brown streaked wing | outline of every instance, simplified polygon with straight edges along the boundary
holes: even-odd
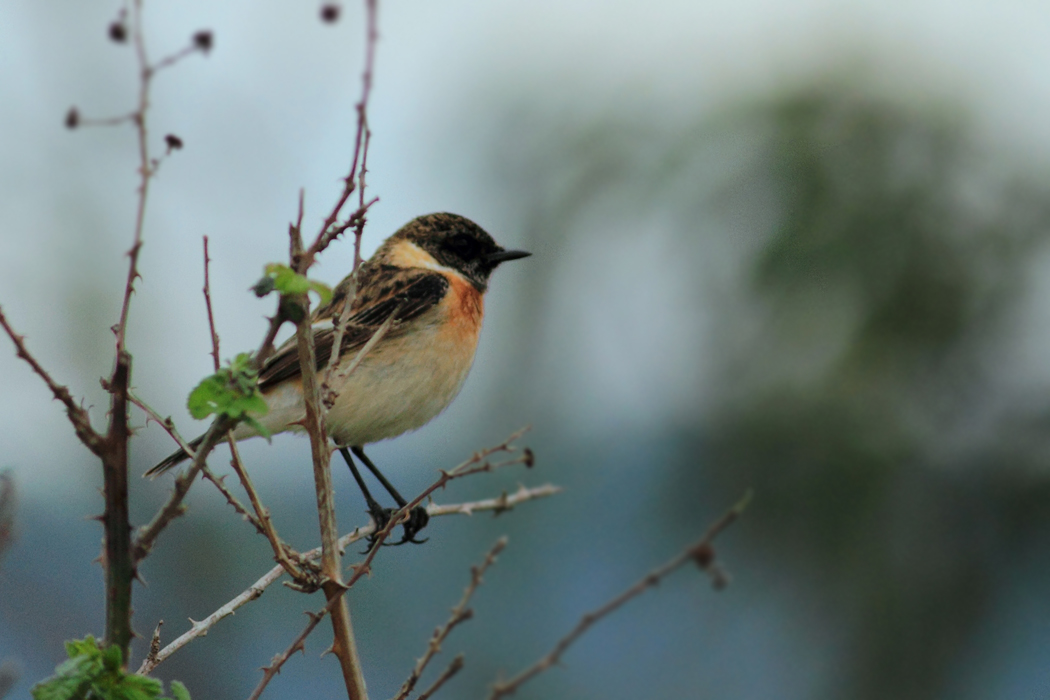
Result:
[[[362,279],[363,285],[353,304],[354,312],[349,321],[340,348],[341,356],[357,350],[364,345],[376,330],[396,311],[395,322],[388,332],[388,336],[395,336],[403,332],[403,323],[418,317],[441,302],[449,287],[449,281],[439,273],[418,269],[391,268],[382,275]],[[301,375],[297,348],[294,337],[283,344],[274,354],[260,372],[259,387],[264,390],[286,380]],[[317,370],[321,369],[328,363],[334,344],[334,327],[315,330],[314,336]],[[328,308],[320,309],[315,321],[330,317],[336,305],[334,297]],[[366,284],[377,279],[383,279],[381,284]],[[322,317],[320,310],[327,311]]]

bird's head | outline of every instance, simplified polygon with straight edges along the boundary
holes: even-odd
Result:
[[[486,231],[465,217],[448,213],[434,213],[418,217],[404,226],[388,240],[387,245],[395,245],[407,243],[427,254],[439,266],[453,270],[466,278],[481,292],[486,290],[489,277],[494,269],[503,262],[528,257],[531,253],[518,250],[507,250],[498,245]],[[420,260],[415,266],[430,267],[427,256],[419,256]],[[408,255],[398,255],[399,259],[408,259]]]

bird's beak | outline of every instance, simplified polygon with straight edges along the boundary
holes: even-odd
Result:
[[[485,257],[486,262],[493,266],[507,261],[524,258],[530,256],[530,252],[518,250],[501,250],[490,254]]]

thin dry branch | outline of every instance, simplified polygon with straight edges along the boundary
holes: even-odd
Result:
[[[287,649],[274,657],[269,665],[263,668],[264,675],[248,700],[256,700],[268,684],[292,655],[303,648],[304,642],[324,617],[339,605],[339,600],[345,600],[342,594],[351,588],[358,580],[371,571],[371,563],[383,544],[395,527],[408,518],[413,508],[419,505],[436,490],[443,488],[452,480],[479,473],[493,471],[499,468],[516,464],[524,464],[531,468],[534,459],[530,450],[525,447],[519,457],[501,462],[490,462],[488,458],[497,452],[513,452],[518,449],[511,444],[527,431],[527,427],[516,432],[499,445],[476,452],[471,458],[449,471],[439,470],[440,476],[435,482],[393,515],[384,527],[375,532],[371,539],[372,545],[365,558],[360,564],[352,565],[353,573],[344,585],[339,597],[329,599],[325,607],[317,613],[308,613],[310,621]]]
[[[258,529],[270,543],[279,566],[290,575],[301,590],[312,591],[317,589],[318,581],[317,572],[313,569],[302,566],[303,558],[281,540],[272,521],[269,510],[264,506],[242,462],[236,443],[231,434],[227,438],[231,452],[231,465],[248,495],[256,516],[254,522],[258,523]]]
[[[239,478],[248,496],[256,515],[251,517],[229,492],[221,481],[214,478],[206,466],[202,468],[203,473],[217,486],[231,504],[268,539],[273,549],[276,560],[303,589],[316,588],[316,573],[304,569],[291,560],[288,547],[280,539],[270,517],[269,510],[263,506],[243,464],[232,432],[228,432],[226,437],[231,453],[231,465]],[[211,302],[208,245],[208,237],[203,236],[204,262],[204,282],[203,291],[212,346],[213,365],[217,372],[220,367],[220,342],[215,326],[213,310]]]
[[[310,300],[306,293],[292,297],[292,302],[302,307],[302,317],[296,324],[295,336],[300,367],[301,389],[305,416],[302,424],[309,436],[322,552],[320,567],[320,585],[329,603],[333,633],[333,641],[330,650],[339,662],[349,700],[368,700],[363,671],[353,631],[348,602],[342,595],[346,589],[342,580],[341,552],[338,547],[338,531],[330,467],[331,453],[328,444],[329,440],[319,391],[313,331],[309,313]],[[291,228],[291,261],[294,270],[298,264],[301,273],[305,272],[302,262],[302,242],[299,227]]]
[[[144,223],[150,182],[156,171],[158,163],[150,154],[147,117],[150,107],[152,80],[159,71],[171,66],[183,58],[195,52],[206,53],[210,50],[212,42],[211,33],[206,31],[195,34],[188,46],[153,65],[149,63],[142,21],[142,0],[134,0],[130,3],[131,33],[139,75],[139,90],[136,108],[127,120],[134,125],[137,134],[139,183],[132,245],[128,252],[129,264],[119,321],[114,327],[117,355],[123,352],[125,347],[126,329],[135,282],[140,276],[137,267],[139,255],[143,242]]]
[[[445,670],[435,679],[434,683],[425,690],[418,696],[417,700],[426,700],[434,695],[446,682],[460,671],[465,666],[464,657],[462,653],[457,655]]]
[[[222,416],[215,420],[206,432],[190,466],[175,479],[173,491],[168,500],[149,523],[139,529],[133,545],[134,562],[140,561],[149,554],[157,538],[170,522],[184,513],[186,509],[182,502],[197,475],[202,469],[210,452],[232,427],[234,421]]]
[[[216,372],[220,370],[220,341],[216,330],[211,299],[209,266],[210,260],[209,255],[208,244],[209,240],[207,236],[203,236],[203,256],[204,280],[202,292],[205,300],[207,316],[212,346],[213,365]]]
[[[366,18],[367,30],[365,64],[362,76],[362,89],[361,98],[355,106],[357,121],[353,156],[349,172],[344,181],[344,188],[329,214],[324,221],[317,236],[302,258],[302,268],[296,270],[302,275],[312,265],[315,257],[350,226],[356,226],[354,270],[360,265],[360,240],[366,212],[377,199],[364,203],[364,181],[363,172],[359,174],[358,164],[366,160],[370,136],[367,113],[373,82],[376,45],[378,40],[377,17],[377,0],[366,0]],[[360,187],[359,208],[350,216],[345,224],[338,224],[340,213],[351,196]]]
[[[0,560],[13,540],[15,510],[16,506],[16,496],[14,480],[9,470],[2,470],[0,474]]]
[[[94,453],[99,456],[104,448],[103,437],[93,429],[87,410],[77,404],[67,388],[57,383],[35,358],[31,355],[25,345],[25,337],[16,333],[9,323],[0,306],[0,324],[15,345],[17,357],[27,362],[36,374],[44,380],[54,397],[65,405],[68,417],[80,441]]]
[[[244,591],[200,621],[191,621],[191,628],[158,652],[153,660],[144,661],[137,672],[141,674],[149,674],[154,668],[190,642],[199,637],[205,636],[212,627],[221,620],[231,615],[242,606],[260,597],[264,591],[287,572],[279,565],[273,567]],[[471,515],[476,512],[491,511],[498,514],[525,502],[555,495],[561,491],[560,487],[548,484],[529,488],[522,486],[513,494],[502,494],[498,497],[471,502],[441,505],[432,503],[426,507],[430,517],[453,515]],[[340,548],[345,549],[351,544],[366,538],[374,532],[374,523],[357,528],[339,539]],[[303,558],[315,561],[321,556],[320,547],[301,554]]]
[[[178,432],[171,417],[161,418],[158,413],[136,395],[129,391],[129,401],[146,413],[147,420],[152,420],[160,425],[186,454],[190,460],[195,460],[196,452],[182,437]],[[261,534],[266,535],[262,526],[256,518],[232,493],[224,484],[225,477],[218,477],[204,464],[201,468],[202,476],[212,482],[235,511],[254,527]]]
[[[594,624],[648,589],[657,585],[661,580],[684,564],[692,561],[711,576],[716,589],[722,588],[729,582],[725,572],[717,565],[713,543],[716,537],[737,520],[751,499],[750,491],[739,502],[713,523],[699,540],[687,547],[671,560],[650,572],[636,583],[598,608],[583,615],[573,629],[556,643],[553,649],[538,661],[509,680],[495,682],[488,700],[495,700],[514,693],[525,683],[558,663],[565,651]]]
[[[508,539],[504,536],[498,540],[480,565],[471,567],[471,579],[460,601],[452,608],[450,616],[444,625],[435,629],[423,656],[419,659],[394,700],[405,700],[415,687],[426,668],[435,655],[441,651],[441,645],[454,627],[472,617],[474,613],[467,606],[474,593],[481,584],[483,575],[506,546]],[[457,657],[462,666],[462,658]]]

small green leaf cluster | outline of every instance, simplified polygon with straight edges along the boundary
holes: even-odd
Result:
[[[332,298],[332,291],[329,286],[321,282],[309,279],[305,276],[297,273],[285,264],[270,263],[265,268],[265,276],[251,288],[257,296],[262,297],[275,290],[282,295],[289,295],[304,294],[312,291],[318,295],[322,304],[326,303]]]
[[[103,650],[92,636],[88,635],[85,639],[65,642],[68,659],[57,667],[55,675],[35,685],[31,690],[33,700],[190,700],[189,692],[181,682],[172,681],[170,685],[171,698],[162,695],[163,685],[159,680],[126,672],[123,668],[123,659],[120,647],[114,644]]]
[[[232,360],[229,365],[202,380],[188,397],[187,406],[192,416],[198,420],[214,414],[245,422],[267,437],[269,433],[254,417],[267,414],[268,407],[257,386],[257,371],[252,364],[250,353],[241,353]]]
[[[330,287],[296,272],[287,265],[273,263],[266,265],[264,276],[251,289],[259,297],[263,297],[276,290],[280,295],[280,303],[279,312],[283,318],[299,324],[306,316],[305,308],[298,300],[299,296],[312,292],[317,294],[322,305],[327,303],[332,297],[332,291]]]

